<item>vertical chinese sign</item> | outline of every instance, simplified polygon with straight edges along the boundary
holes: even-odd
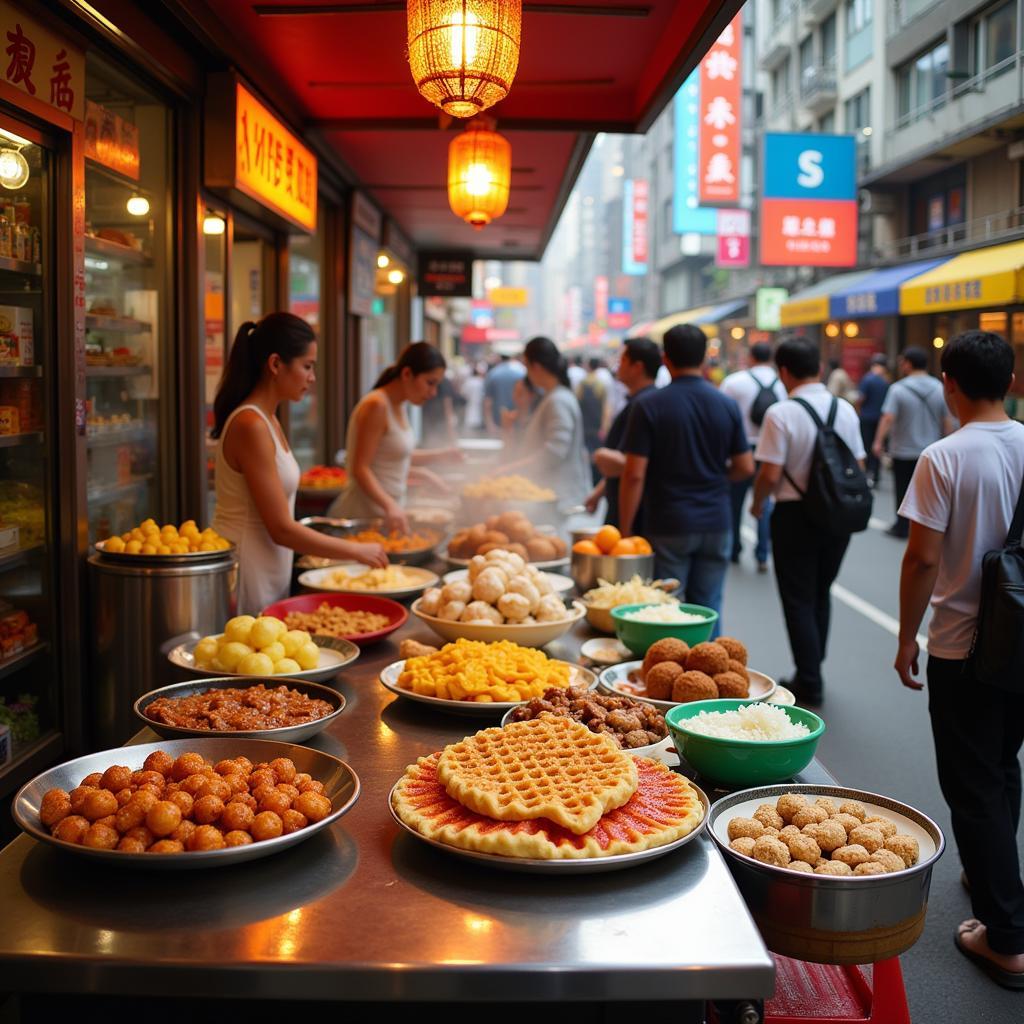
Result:
[[[728,268],[738,268],[750,266],[750,236],[751,216],[749,211],[740,209],[718,210],[718,224],[716,266]]]
[[[700,203],[713,205],[736,204],[740,197],[741,122],[742,92],[742,14],[738,12],[713,45],[700,65],[698,196]]]
[[[642,276],[646,274],[649,245],[648,226],[648,184],[646,180],[638,179],[630,179],[625,182],[623,197],[623,236],[622,273],[632,276]]]
[[[609,282],[608,276],[595,276],[594,283],[594,320],[600,326],[605,326],[608,316]]]

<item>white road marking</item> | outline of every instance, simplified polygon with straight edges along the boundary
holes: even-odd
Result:
[[[899,635],[899,621],[888,614],[838,583],[833,583],[831,590],[832,595],[843,604],[862,615],[870,621],[895,637]],[[757,539],[756,531],[752,528],[744,526],[741,530],[742,538],[753,545]],[[922,653],[927,653],[927,638],[919,633],[916,638]]]

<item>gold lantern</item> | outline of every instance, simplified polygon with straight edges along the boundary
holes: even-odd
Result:
[[[509,141],[493,130],[481,128],[469,128],[456,136],[449,145],[448,178],[448,194],[450,207],[455,214],[476,228],[481,228],[494,219],[503,215],[508,205],[511,173],[511,147]]]
[[[407,0],[408,59],[416,87],[426,99],[454,117],[468,118],[485,110],[504,98],[510,89],[518,67],[522,10],[521,0]]]

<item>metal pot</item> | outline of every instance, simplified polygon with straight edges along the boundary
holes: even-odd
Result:
[[[446,526],[428,518],[421,521],[410,513],[409,518],[410,529],[414,532],[418,530],[437,536],[437,541],[426,547],[388,553],[389,562],[395,563],[417,565],[430,561],[438,547],[446,541],[449,535],[450,519]],[[318,516],[312,516],[301,520],[301,524],[331,536],[343,538],[368,530],[384,533],[384,520],[380,518],[334,518]]]
[[[625,582],[638,574],[644,581],[650,581],[654,574],[654,555],[627,555],[619,556],[583,554],[573,551],[571,555],[571,575],[582,594],[598,585],[598,580],[603,579],[608,582]]]

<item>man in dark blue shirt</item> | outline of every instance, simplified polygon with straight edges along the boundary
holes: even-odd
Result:
[[[738,404],[702,378],[701,369],[706,353],[706,336],[697,326],[687,324],[671,328],[664,336],[664,361],[673,379],[668,386],[637,398],[633,403],[623,448],[627,456],[619,493],[620,530],[629,536],[642,497],[644,509],[644,533],[654,548],[656,573],[663,577],[674,576],[680,580],[679,596],[688,602],[721,610],[723,584],[732,545],[730,482],[753,476],[754,466]]]
[[[872,357],[869,369],[860,382],[858,407],[862,440],[867,454],[865,467],[869,485],[874,487],[878,477],[879,465],[879,458],[872,453],[872,449],[882,412],[882,407],[889,385],[887,378],[887,363],[884,355],[877,354]]]

